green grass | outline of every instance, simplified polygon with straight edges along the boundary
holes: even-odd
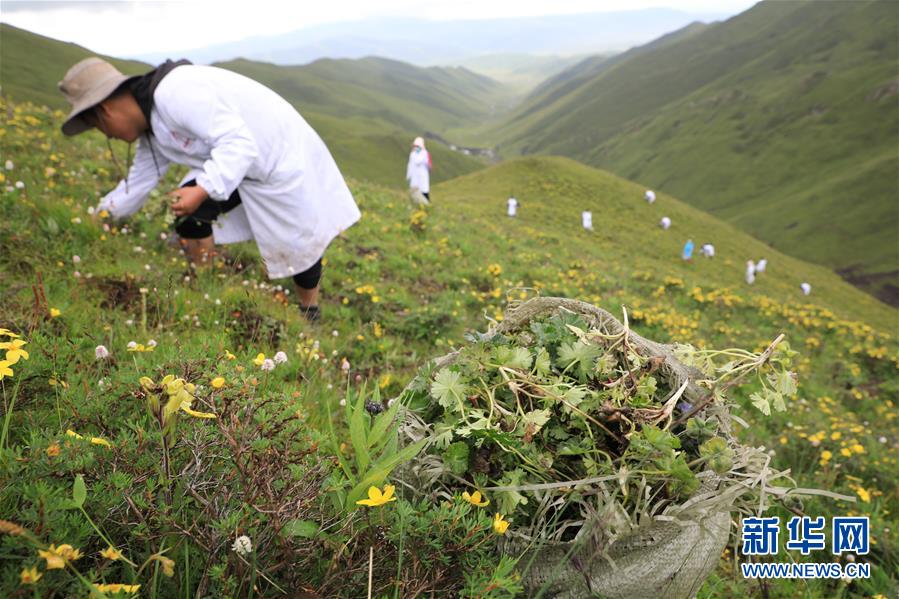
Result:
[[[498,142],[502,153],[562,154],[667,192],[734,224],[784,252],[842,271],[854,269],[858,286],[895,304],[898,279],[895,234],[899,221],[895,207],[899,98],[895,90],[895,70],[897,13],[892,2],[765,2],[727,21],[609,64],[582,64],[544,84],[503,124],[480,134]]]
[[[812,516],[859,514],[871,516],[873,578],[848,585],[840,581],[770,581],[771,596],[843,598],[889,594],[899,579],[895,534],[899,509],[896,313],[824,270],[771,251],[738,230],[662,193],[652,208],[643,202],[641,186],[563,158],[520,159],[439,184],[430,211],[414,214],[402,192],[359,180],[350,184],[364,217],[327,251],[323,289],[324,321],[310,327],[264,278],[256,252],[246,244],[228,249],[249,267],[239,274],[228,269],[189,277],[183,257],[163,240],[165,202],[158,196],[126,227],[104,231],[85,211],[115,182],[99,135],[63,138],[57,130],[62,114],[26,106],[3,108],[0,125],[3,156],[15,162],[0,184],[0,324],[24,335],[31,358],[13,365],[16,375],[1,382],[9,436],[0,456],[0,513],[35,533],[39,543],[70,543],[86,554],[74,565],[93,581],[141,583],[147,596],[193,596],[199,587],[223,597],[246,592],[250,574],[229,549],[235,535],[251,535],[261,570],[283,588],[309,587],[328,597],[365,595],[369,546],[375,547],[375,593],[393,595],[397,575],[406,589],[452,588],[469,595],[484,593],[492,574],[478,565],[465,592],[458,572],[438,566],[462,547],[451,524],[470,518],[449,507],[417,502],[412,490],[400,488],[401,502],[372,512],[344,512],[332,503],[334,448],[327,442],[326,421],[335,420],[348,457],[354,453],[338,402],[365,382],[394,397],[425,361],[462,344],[466,330],[483,330],[513,302],[538,294],[580,298],[619,314],[626,307],[633,329],[650,339],[710,347],[760,349],[781,332],[798,351],[799,391],[783,412],[764,419],[748,402],[752,384],[731,395],[737,413],[751,425],[741,438],[775,449],[773,468],[789,468],[798,486],[838,491],[860,498],[856,504],[810,498],[803,509]],[[173,475],[164,475],[158,441],[137,378],[175,373],[199,385],[194,409],[221,414],[216,421],[183,420],[169,454]],[[0,592],[17,593],[21,568],[40,565],[40,593],[85,597],[84,584],[62,570],[49,571],[22,537],[1,537]],[[85,511],[104,534],[138,565],[163,548],[176,565],[174,578],[134,571],[96,556],[106,544],[69,501],[75,475],[83,474],[88,490]],[[757,589],[734,574],[733,554],[728,552],[701,592],[702,597],[748,597]],[[685,237],[716,243],[718,257],[685,265],[678,256]],[[742,264],[747,256],[769,258],[769,270],[751,288],[742,283]],[[319,532],[311,537],[277,534],[279,509]],[[251,362],[259,351],[271,356],[282,349],[290,360],[267,375]],[[503,205],[510,189],[522,200],[519,218],[506,218]],[[66,429],[111,441],[112,450],[65,436]],[[127,353],[127,341],[147,342],[151,337],[160,343],[151,353]],[[578,213],[593,210],[595,233],[581,230]],[[798,295],[799,274],[815,286],[812,297]],[[269,580],[255,577],[261,595],[278,595]],[[662,211],[675,221],[668,233],[655,227]],[[95,361],[94,346],[108,346],[113,360]],[[284,485],[299,485],[287,503],[276,491]],[[166,476],[174,476],[176,495],[166,500]],[[211,392],[213,376],[226,378],[224,391]],[[35,289],[48,301],[35,303]],[[279,426],[281,416],[298,419]]]

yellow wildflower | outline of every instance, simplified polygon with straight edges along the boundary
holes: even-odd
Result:
[[[859,497],[863,502],[870,503],[871,498],[870,494],[864,487],[859,487],[855,490]]]
[[[368,498],[356,502],[357,504],[372,507],[377,507],[398,499],[394,496],[395,486],[387,484],[384,488],[383,492],[375,486],[371,486],[368,491]]]
[[[236,359],[236,356],[234,354],[227,350],[225,350],[225,358],[228,360],[232,360]]]
[[[174,574],[174,570],[175,562],[169,558],[158,554],[155,554],[149,559],[157,561],[162,565],[164,575],[171,578]]]
[[[849,448],[855,453],[861,454],[866,452],[864,446],[858,443],[855,443]]]
[[[852,453],[849,449],[844,447],[840,450],[840,454],[845,457],[851,457]]]
[[[51,318],[56,318],[60,316],[62,312],[58,309],[54,307],[55,308],[50,308],[50,314]]]
[[[496,513],[493,522],[493,527],[494,531],[498,534],[505,534],[509,526],[509,522],[505,520],[502,514]]]
[[[103,557],[114,561],[119,559],[122,557],[122,553],[115,548],[111,546],[99,553]]]
[[[4,360],[0,360],[0,380],[6,377],[13,377],[14,371],[8,367],[12,364],[8,361]]]
[[[112,594],[123,592],[129,594],[133,594],[138,592],[141,586],[142,585],[130,585],[118,583],[112,583],[110,584],[96,584],[94,585],[100,592]]]
[[[829,450],[825,450],[821,452],[820,460],[820,464],[823,466],[827,464],[831,460],[833,456],[832,452]]]
[[[265,360],[265,356],[264,353],[259,353],[253,361],[254,365],[261,366]]]
[[[74,549],[71,545],[65,544],[58,546],[51,544],[46,551],[42,550],[38,550],[38,555],[46,560],[46,570],[57,569],[64,569],[66,561],[77,561],[82,555],[78,549]]]
[[[462,493],[462,498],[469,503],[478,507],[486,507],[491,502],[484,497],[482,498],[480,491],[474,491],[474,493],[470,495],[467,491]]]
[[[17,334],[5,328],[0,328],[0,336],[4,336],[12,338],[19,338],[21,337]]]
[[[29,359],[29,353],[25,350],[21,349],[27,342],[20,339],[14,339],[13,341],[9,342],[0,343],[0,349],[6,349],[6,360],[12,365],[18,362],[20,358]]]
[[[213,379],[212,380],[210,384],[214,389],[218,389],[222,388],[225,384],[225,379],[222,377],[217,377]]]
[[[46,452],[47,456],[52,458],[53,457],[57,457],[60,453],[60,447],[58,443],[53,443],[47,447]]]
[[[38,572],[36,567],[22,569],[20,576],[20,584],[26,585],[35,584],[42,576],[42,574]]]
[[[841,432],[835,432],[830,435],[831,440],[838,440],[841,438],[842,434]]]

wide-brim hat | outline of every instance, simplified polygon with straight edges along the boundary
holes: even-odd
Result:
[[[425,143],[423,138],[421,137],[416,137],[413,142],[413,147],[419,147],[423,149],[425,148]]]
[[[70,68],[58,86],[68,102],[72,105],[72,109],[62,127],[62,132],[69,137],[85,131],[92,127],[80,117],[83,112],[102,102],[115,92],[125,82],[135,78],[125,75],[107,61],[96,57],[91,57],[80,61]]]

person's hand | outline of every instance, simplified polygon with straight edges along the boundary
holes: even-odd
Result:
[[[170,193],[170,195],[173,199],[172,210],[175,215],[179,217],[187,216],[194,213],[205,200],[209,197],[207,191],[198,185],[194,186],[180,188]]]

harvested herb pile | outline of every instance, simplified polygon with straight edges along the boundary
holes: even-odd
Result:
[[[758,481],[763,452],[740,447],[731,436],[725,391],[749,375],[757,375],[763,386],[752,399],[763,412],[783,408],[783,399],[796,391],[792,374],[787,370],[791,353],[786,344],[774,344],[761,355],[736,349],[717,352],[659,345],[644,339],[600,309],[570,300],[544,298],[527,303],[489,333],[470,335],[467,346],[425,368],[407,390],[404,399],[418,419],[406,426],[408,438],[431,437],[431,444],[406,473],[407,481],[435,495],[455,496],[464,491],[480,490],[491,502],[490,508],[512,520],[510,536],[524,542],[565,544],[589,536],[591,548],[601,552],[673,506],[680,506],[692,498],[724,497],[722,510],[729,512],[735,500]],[[744,487],[739,493],[724,492],[730,482]]]

